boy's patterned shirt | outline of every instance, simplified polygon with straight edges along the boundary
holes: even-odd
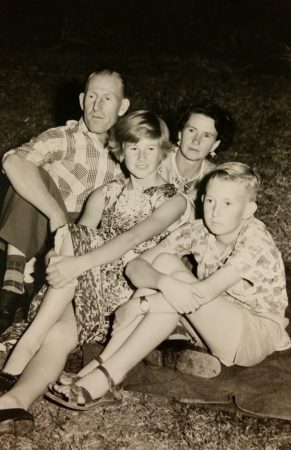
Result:
[[[219,253],[214,236],[210,233],[201,220],[194,220],[184,225],[175,231],[160,244],[170,253],[176,254],[180,257],[186,254],[192,253],[198,264],[197,275],[200,280],[207,278],[223,266],[231,267],[243,278],[225,292],[226,298],[248,309],[254,314],[270,318],[285,326],[289,321],[283,317],[288,303],[286,289],[285,272],[281,255],[265,225],[256,218],[252,218],[242,228],[234,243],[226,248],[223,253]]]
[[[113,160],[108,149],[103,146],[98,139],[98,135],[88,131],[88,130],[82,118],[79,122],[75,121],[68,121],[65,126],[50,129],[42,133],[37,137],[15,149],[7,152],[4,156],[5,159],[9,154],[15,154],[20,157],[32,162],[37,166],[43,167],[53,179],[59,190],[65,203],[68,212],[80,212],[85,201],[91,192],[98,187],[111,181],[117,177],[123,177],[119,164]]]

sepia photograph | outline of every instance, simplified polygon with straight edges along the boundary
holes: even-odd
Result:
[[[291,188],[290,184],[291,114],[291,1],[285,0],[66,0],[4,0],[0,9],[0,450],[291,450],[291,311],[288,301],[291,291]]]

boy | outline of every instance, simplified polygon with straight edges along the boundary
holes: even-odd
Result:
[[[239,163],[226,163],[219,166],[208,175],[205,194],[203,198],[204,219],[191,221],[177,229],[156,247],[145,252],[127,265],[126,274],[134,285],[139,288],[132,299],[116,311],[112,337],[105,349],[94,364],[93,370],[79,373],[80,378],[70,386],[50,385],[50,398],[63,405],[75,409],[80,401],[86,406],[85,393],[91,400],[102,397],[110,388],[121,382],[129,371],[173,331],[181,317],[190,324],[189,329],[200,335],[211,353],[189,351],[188,361],[193,365],[187,373],[208,377],[220,373],[220,362],[226,365],[254,366],[272,353],[290,348],[291,342],[285,329],[288,321],[284,316],[287,303],[283,262],[279,251],[263,223],[254,217],[257,206],[255,202],[261,179],[247,165]],[[178,258],[191,252],[198,262],[197,279],[192,275]],[[68,399],[67,403],[62,400],[64,396]],[[74,392],[75,400],[71,400]]]
[[[134,261],[128,266],[127,273],[136,286],[157,288],[177,312],[187,315],[187,319],[202,338],[212,353],[227,366],[234,364],[250,366],[258,363],[275,350],[283,350],[290,347],[290,340],[285,330],[288,321],[284,316],[287,303],[283,262],[281,256],[264,224],[253,216],[257,207],[255,202],[260,183],[259,177],[246,165],[239,163],[226,163],[219,166],[208,176],[206,191],[203,201],[204,220],[193,221],[177,230],[156,249],[152,253],[151,258],[155,257],[163,251],[180,256],[192,252],[198,264],[197,274],[199,279],[195,281],[188,275],[187,279],[193,286],[195,293],[191,293],[191,287],[176,281],[171,275],[154,274],[157,281],[153,283],[151,273],[147,279],[143,261]],[[164,255],[152,265],[157,268],[175,264],[172,257]],[[181,271],[181,265],[177,262],[177,270]]]

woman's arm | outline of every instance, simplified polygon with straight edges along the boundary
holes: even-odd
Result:
[[[176,195],[162,204],[147,218],[143,221],[135,225],[129,230],[116,237],[105,244],[101,247],[87,254],[78,257],[78,262],[68,259],[71,257],[64,257],[51,265],[48,271],[50,275],[48,279],[49,283],[54,287],[61,287],[85,271],[97,266],[111,262],[125,254],[128,251],[143,242],[162,232],[182,216],[186,209],[187,205],[187,201],[183,195]],[[89,213],[81,218],[80,223],[88,226],[92,226],[93,217]]]

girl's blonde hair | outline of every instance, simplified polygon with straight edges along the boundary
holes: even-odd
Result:
[[[164,158],[172,147],[170,140],[168,127],[162,119],[150,111],[143,110],[139,110],[127,114],[119,119],[112,129],[110,133],[109,147],[114,156],[120,161],[121,157],[123,154],[123,143],[136,143],[145,138],[156,140],[158,140],[162,153],[162,157]]]

